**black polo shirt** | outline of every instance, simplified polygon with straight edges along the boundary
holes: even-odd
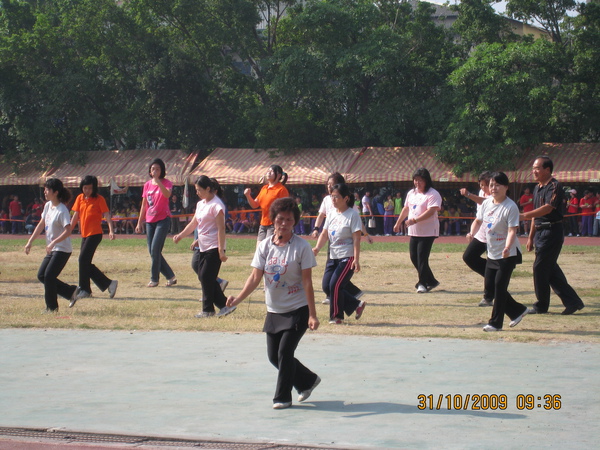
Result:
[[[535,219],[535,223],[538,224],[544,222],[561,222],[563,218],[564,190],[559,182],[553,177],[545,186],[536,185],[533,192],[534,202],[534,208],[536,209],[549,204],[554,208],[550,213]]]

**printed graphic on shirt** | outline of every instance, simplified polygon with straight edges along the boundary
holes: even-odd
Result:
[[[334,246],[353,245],[353,240],[352,236],[344,238],[341,238],[337,232],[347,224],[347,220],[342,214],[332,217],[329,223],[329,227],[330,245]]]
[[[300,290],[300,284],[291,285],[287,284],[284,276],[288,270],[288,263],[285,257],[273,256],[266,262],[264,271],[265,281],[271,288],[281,289],[282,288],[287,288],[288,295],[296,293]]]
[[[486,230],[487,237],[488,243],[492,240],[497,241],[506,241],[507,235],[503,233],[499,233],[494,226],[498,220],[497,214],[502,209],[497,207],[488,212],[483,219],[483,224]]]

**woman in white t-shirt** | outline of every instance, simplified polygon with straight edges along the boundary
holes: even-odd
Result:
[[[489,187],[491,196],[482,203],[482,207],[478,210],[476,219],[472,223],[470,235],[475,236],[481,227],[486,232],[487,252],[487,259],[485,276],[486,284],[493,282],[495,292],[493,308],[491,317],[487,325],[483,327],[483,331],[490,332],[502,330],[503,325],[504,313],[511,318],[510,327],[516,326],[528,312],[528,308],[514,300],[507,290],[512,273],[516,265],[521,263],[522,258],[517,233],[519,226],[519,207],[507,196],[509,184],[508,177],[502,172],[496,172],[491,175]]]
[[[294,200],[289,197],[275,199],[269,210],[270,220],[274,225],[274,234],[260,242],[255,252],[251,265],[253,269],[242,290],[237,296],[230,296],[227,301],[227,307],[235,307],[257,288],[262,278],[264,279],[267,314],[263,330],[267,335],[267,352],[269,360],[278,370],[277,384],[273,404],[273,409],[283,409],[292,406],[292,389],[296,388],[299,393],[298,401],[302,402],[308,399],[314,389],[322,380],[294,357],[295,351],[307,329],[316,330],[319,325],[314,300],[314,292],[312,282],[312,268],[317,264],[309,243],[292,232],[300,217],[300,212]]]
[[[217,181],[202,174],[195,183],[196,192],[200,200],[197,205],[195,214],[182,232],[173,236],[174,243],[178,243],[181,239],[189,235],[196,229],[198,237],[192,244],[192,249],[194,253],[192,261],[192,267],[197,275],[202,287],[202,301],[203,307],[201,312],[194,317],[201,318],[211,317],[215,315],[215,306],[220,307],[219,316],[227,315],[236,309],[226,307],[226,298],[218,282],[219,271],[222,263],[227,261],[226,251],[225,222],[225,207],[221,199],[222,191]]]
[[[353,197],[347,185],[342,183],[334,185],[331,190],[330,198],[335,210],[327,214],[324,226],[313,251],[316,256],[322,247],[329,241],[329,257],[327,261],[323,277],[322,286],[324,292],[330,300],[330,324],[342,324],[344,319],[344,313],[349,316],[356,312],[356,319],[360,318],[366,305],[366,301],[360,301],[347,289],[354,273],[360,271],[360,245],[362,224],[359,215],[353,207]]]
[[[480,228],[476,236],[469,233],[466,236],[469,243],[463,254],[463,260],[469,268],[480,275],[485,278],[486,258],[481,257],[487,251],[485,232],[483,228]],[[460,189],[460,194],[477,203],[477,212],[480,211],[483,201],[490,196],[489,187],[491,172],[485,171],[480,174],[478,179],[480,187],[479,195],[472,194],[465,188]],[[483,297],[479,304],[480,307],[493,306],[494,291],[492,286],[484,285],[484,290]]]
[[[420,168],[414,172],[413,177],[414,189],[408,192],[404,206],[394,227],[394,232],[399,233],[402,222],[408,217],[406,221],[407,233],[410,237],[409,248],[411,261],[418,272],[418,281],[415,286],[418,294],[428,292],[440,284],[433,274],[429,264],[429,257],[434,240],[439,236],[439,226],[438,211],[442,204],[442,199],[439,193],[433,188],[430,173],[426,168]]]
[[[44,207],[40,221],[25,246],[25,253],[30,254],[32,243],[45,229],[46,237],[46,255],[41,264],[37,276],[40,282],[44,283],[46,309],[44,313],[58,312],[59,307],[57,299],[57,294],[69,300],[75,299],[76,286],[66,284],[58,278],[70,257],[72,252],[72,246],[70,236],[72,230],[70,213],[68,208],[65,204],[71,199],[71,192],[65,188],[59,179],[51,178],[44,184],[44,192],[47,202]]]

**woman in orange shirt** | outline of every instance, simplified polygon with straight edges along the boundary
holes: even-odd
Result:
[[[266,174],[268,184],[263,186],[257,197],[254,200],[251,195],[251,189],[247,188],[244,192],[248,202],[252,208],[260,208],[262,213],[257,239],[260,242],[269,236],[273,235],[273,231],[274,227],[269,215],[270,206],[276,199],[280,198],[289,197],[289,192],[285,186],[288,176],[279,165],[271,165]]]
[[[80,222],[80,230],[82,239],[79,260],[79,285],[69,307],[73,307],[77,300],[91,296],[91,279],[103,293],[108,289],[111,298],[115,297],[118,281],[110,279],[92,263],[95,252],[103,237],[102,218],[106,220],[109,230],[109,239],[114,240],[115,236],[110,213],[104,197],[98,194],[98,179],[94,176],[88,175],[81,180],[80,187],[82,193],[76,199],[72,208],[74,214],[71,220],[71,230]]]

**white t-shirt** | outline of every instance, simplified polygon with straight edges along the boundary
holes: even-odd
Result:
[[[420,193],[415,189],[410,190],[407,195],[404,206],[409,208],[408,219],[413,219],[421,215],[429,208],[437,208],[438,211],[442,204],[442,199],[440,194],[435,189],[431,188],[425,193]],[[439,223],[438,214],[436,213],[425,220],[420,220],[415,224],[408,227],[408,235],[418,237],[439,237]]]
[[[354,256],[353,233],[362,229],[362,224],[359,214],[352,208],[348,208],[343,213],[339,213],[335,208],[327,215],[324,227],[328,234],[330,245],[330,259],[342,259]]]
[[[308,304],[302,281],[302,270],[314,267],[317,265],[310,243],[294,234],[291,239],[285,246],[281,247],[274,244],[271,237],[261,241],[256,250],[252,261],[251,266],[264,271],[264,280],[267,311],[280,314],[293,311]]]
[[[486,243],[486,233],[484,227],[480,227],[480,228],[474,237],[476,239],[483,243]],[[477,196],[484,198],[488,198],[489,197],[481,188]],[[476,215],[481,210],[482,204],[477,203],[476,210]]]
[[[198,222],[197,228],[198,240],[198,248],[202,253],[214,248],[218,248],[218,229],[216,223],[216,218],[220,211],[221,212],[225,213],[225,209],[221,200],[216,196],[209,201],[202,200],[198,201],[195,213],[195,217]]]
[[[335,211],[331,197],[331,195],[327,195],[323,200],[320,206],[318,213],[327,216],[331,213],[329,212]]]
[[[484,228],[486,234],[488,254],[488,258],[495,260],[502,259],[502,253],[505,247],[509,227],[519,227],[519,209],[515,202],[507,197],[501,204],[495,204],[490,196],[482,203],[481,208],[477,213],[477,219],[482,222],[481,228]],[[511,246],[509,256],[517,256],[517,249],[520,245],[518,239],[515,238],[513,245]]]
[[[362,202],[361,200],[363,214],[368,214],[369,212],[370,201],[370,197],[369,197],[365,195],[365,196],[362,197]]]
[[[49,245],[50,243],[64,232],[66,226],[71,224],[71,218],[67,206],[62,203],[55,207],[52,204],[49,200],[45,205],[41,216],[45,223],[46,244]],[[73,253],[71,239],[69,236],[68,238],[58,243],[54,246],[53,251],[59,251],[67,253]]]

